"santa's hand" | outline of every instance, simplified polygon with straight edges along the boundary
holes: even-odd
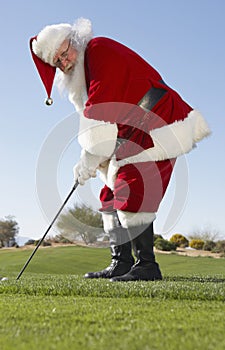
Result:
[[[94,155],[84,150],[82,150],[80,161],[75,165],[73,169],[74,175],[74,182],[78,181],[80,185],[84,185],[85,181],[92,177],[96,177],[96,172],[99,165],[106,160],[106,157],[105,157]]]

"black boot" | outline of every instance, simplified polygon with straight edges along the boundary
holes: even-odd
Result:
[[[85,278],[110,278],[126,274],[131,268],[134,263],[134,259],[132,255],[132,249],[127,230],[121,227],[115,227],[110,233],[110,244],[111,256],[112,260],[110,266],[98,272],[89,272],[84,275]]]
[[[154,235],[153,230],[153,222],[151,225],[146,227],[146,225],[139,226],[135,228],[135,227],[129,229],[130,236],[135,238],[132,239],[132,243],[135,255],[137,258],[137,262],[134,264],[129,272],[121,276],[117,277],[113,277],[110,281],[114,282],[117,281],[139,281],[137,280],[149,281],[162,280],[161,270],[160,272],[159,266],[155,261],[155,256],[153,250]],[[135,236],[140,232],[141,232],[136,238]]]

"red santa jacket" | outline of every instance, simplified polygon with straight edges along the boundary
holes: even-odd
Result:
[[[190,151],[196,143],[209,134],[209,129],[202,115],[191,107],[180,97],[178,93],[164,83],[160,74],[148,63],[136,53],[120,43],[108,38],[98,37],[89,41],[85,51],[84,65],[88,99],[85,106],[84,113],[85,118],[103,122],[87,134],[83,133],[79,140],[82,147],[94,153],[101,155],[101,151],[108,157],[115,146],[117,138],[128,139],[132,141],[126,147],[126,151],[122,150],[118,158],[124,158],[119,162],[120,166],[126,163],[133,163],[143,161],[155,161],[173,158]],[[153,107],[149,113],[138,106],[138,104],[146,93],[152,89],[166,91]],[[106,147],[97,147],[96,143],[106,139],[111,140]]]

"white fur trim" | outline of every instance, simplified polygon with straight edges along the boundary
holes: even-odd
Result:
[[[120,225],[119,222],[116,210],[115,212],[110,213],[102,212],[102,216],[104,231],[106,233],[108,233]]]
[[[118,163],[116,160],[116,158],[114,154],[113,156],[108,162],[108,164],[103,167],[99,167],[98,169],[100,173],[99,178],[112,190],[114,190],[114,185],[117,174],[119,167]]]
[[[206,122],[200,112],[193,110],[188,115],[185,119],[181,121],[177,121],[171,124],[150,131],[150,135],[154,143],[154,147],[147,149],[135,156],[130,157],[126,159],[119,161],[119,167],[129,163],[143,162],[150,161],[159,161],[167,159],[175,158],[181,155],[190,152],[196,145],[194,144],[210,134],[210,130]]]
[[[39,34],[38,33],[37,40],[33,40],[32,45],[33,52],[40,58],[45,62],[50,64],[50,65],[54,66],[53,59],[57,50],[65,39],[71,34],[72,26],[68,24],[62,23],[60,24],[46,26]]]
[[[84,49],[93,36],[91,21],[88,19],[80,18],[72,25],[64,23],[51,25],[46,26],[37,36],[37,40],[33,40],[32,45],[33,52],[40,58],[45,62],[50,64],[50,65],[54,66],[53,59],[58,49],[65,39],[70,38],[73,44],[78,50]]]
[[[111,156],[115,148],[117,137],[118,130],[116,124],[112,124],[101,121],[85,118],[81,112],[80,117],[80,126],[78,138],[78,142],[80,143],[81,147],[88,151],[88,152],[93,154],[107,157]]]
[[[118,210],[117,209],[117,214],[122,227],[124,228],[128,228],[151,223],[155,220],[156,216],[155,213],[140,212],[136,213]]]

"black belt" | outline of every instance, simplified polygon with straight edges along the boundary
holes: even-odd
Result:
[[[137,105],[143,109],[144,111],[149,112],[160,100],[167,92],[167,90],[162,88],[159,88],[151,87],[142,98],[138,103]],[[115,153],[121,145],[126,143],[129,138],[130,138],[135,127],[133,127],[130,132],[130,135],[125,139],[123,139],[117,138],[116,146]],[[162,80],[159,81],[159,82],[164,85],[166,86],[166,83]],[[140,125],[142,125],[143,124],[145,120],[144,119],[140,121]]]
[[[167,90],[162,88],[159,88],[151,87],[139,102],[138,105],[139,106],[143,109],[149,111],[153,109],[153,108],[167,92]],[[162,84],[166,85],[164,81],[162,80],[158,81]]]

